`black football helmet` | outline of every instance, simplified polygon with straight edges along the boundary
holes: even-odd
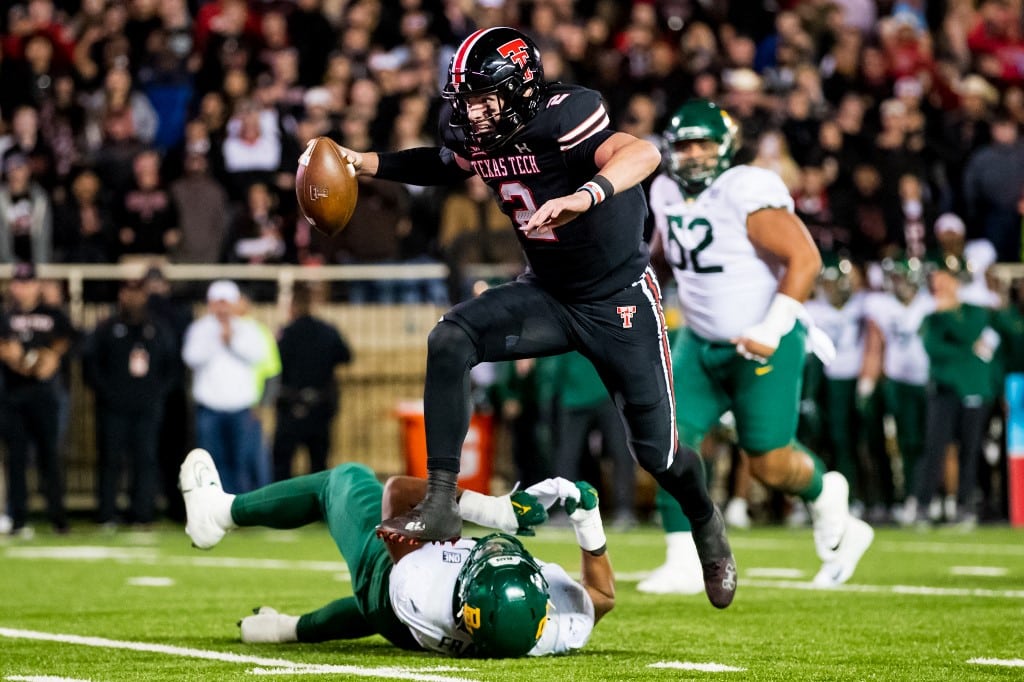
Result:
[[[539,108],[544,84],[543,71],[539,49],[529,36],[506,26],[477,30],[462,42],[449,64],[448,81],[441,94],[454,108],[449,125],[463,130],[467,141],[470,145],[484,151],[490,151],[502,145],[536,114]],[[484,131],[476,132],[469,120],[466,97],[496,93],[501,101],[501,109],[496,121]]]

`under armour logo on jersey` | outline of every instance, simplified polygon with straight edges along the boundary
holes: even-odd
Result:
[[[622,328],[633,328],[632,319],[635,314],[637,309],[636,306],[617,306],[616,311],[622,320]]]
[[[524,40],[518,38],[502,45],[497,48],[498,53],[503,57],[509,59],[517,65],[523,68],[523,79],[524,83],[533,80],[533,74],[531,69],[526,66],[529,59],[529,53],[528,48]]]
[[[527,154],[532,153],[532,151],[527,144],[523,143],[515,143],[515,149],[521,154]]]

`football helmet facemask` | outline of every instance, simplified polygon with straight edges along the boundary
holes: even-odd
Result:
[[[726,111],[707,99],[695,99],[687,102],[676,111],[663,134],[667,173],[677,181],[687,194],[696,195],[705,189],[723,172],[729,168],[738,146],[738,126]],[[708,140],[715,142],[717,146],[716,153],[701,157],[691,156],[684,158],[677,152],[676,145],[682,142]]]
[[[452,106],[451,126],[462,130],[470,145],[484,151],[490,151],[503,144],[537,113],[544,86],[543,70],[539,49],[529,36],[506,26],[477,30],[462,42],[449,64],[447,82],[441,94]],[[483,96],[492,93],[497,94],[500,104],[500,112],[483,122],[470,122],[467,98]]]
[[[486,657],[515,657],[524,655],[532,649],[542,634],[547,620],[549,588],[538,564],[517,538],[503,533],[494,533],[479,540],[468,556],[456,582],[453,609],[456,619],[471,637],[478,655]]]

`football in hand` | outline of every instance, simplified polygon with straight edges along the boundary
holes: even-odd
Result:
[[[299,206],[304,216],[311,225],[328,236],[333,236],[342,230],[351,218],[358,198],[358,184],[355,168],[340,146],[328,138],[320,136],[310,141],[299,160],[296,175],[296,193]]]

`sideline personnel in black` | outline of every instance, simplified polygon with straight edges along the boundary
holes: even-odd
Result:
[[[448,103],[439,128],[443,146],[377,154],[345,150],[359,174],[416,185],[458,184],[474,173],[485,181],[512,222],[530,268],[518,281],[494,288],[449,310],[429,335],[424,397],[428,462],[428,490],[423,502],[410,512],[381,522],[380,534],[416,542],[446,540],[462,534],[455,494],[461,449],[470,418],[469,369],[479,363],[552,355],[577,349],[594,364],[626,424],[632,454],[680,504],[692,524],[709,600],[720,609],[731,603],[736,587],[736,568],[720,513],[708,495],[698,454],[677,442],[671,363],[660,290],[643,237],[647,201],[639,184],[659,167],[661,154],[653,143],[609,129],[609,117],[599,93],[580,86],[545,82],[539,50],[533,40],[515,29],[498,27],[478,30],[463,41],[452,58],[443,94]]]
[[[305,445],[308,451],[311,473],[325,470],[330,449],[330,427],[339,405],[339,396],[335,374],[336,366],[350,362],[352,358],[349,346],[334,327],[312,315],[313,293],[308,284],[300,283],[295,286],[291,303],[291,321],[281,332],[278,342],[282,368],[280,390],[276,405],[276,428],[273,445],[274,479],[279,481],[291,477],[292,461],[298,446]]]
[[[165,398],[175,375],[176,344],[172,331],[147,309],[147,293],[143,279],[123,281],[119,292],[117,313],[98,324],[83,345],[83,369],[86,381],[96,397],[98,466],[97,503],[97,523],[110,524],[118,522],[117,497],[124,467],[131,471],[130,508],[125,520],[144,525],[153,522],[159,474],[158,459],[158,436]]]
[[[73,340],[74,329],[63,311],[42,303],[41,286],[31,262],[16,263],[9,290],[11,301],[8,316],[5,343],[10,350],[2,354],[5,391],[0,406],[5,414],[5,438],[8,451],[8,499],[12,521],[12,534],[24,534],[28,508],[27,469],[30,451],[34,445],[37,467],[47,500],[48,517],[56,533],[65,533],[68,527],[63,497],[63,472],[58,450],[58,396],[55,376]]]

